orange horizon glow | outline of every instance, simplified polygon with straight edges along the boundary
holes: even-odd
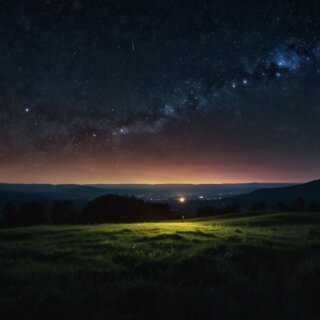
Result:
[[[162,143],[169,145],[165,148],[156,148],[152,145],[137,144],[137,149],[132,150],[127,146],[120,143],[116,152],[108,149],[100,150],[84,150],[75,154],[67,150],[54,150],[44,153],[16,153],[8,154],[8,158],[0,164],[0,182],[15,183],[85,184],[201,184],[262,183],[302,183],[320,178],[320,162],[317,156],[309,157],[302,153],[297,154],[268,149],[264,152],[249,153],[244,150],[216,150],[212,148],[202,150],[199,145],[191,151],[180,144],[171,145],[171,140],[166,140]]]
[[[237,167],[205,166],[193,166],[165,167],[167,166],[153,168],[152,166],[132,167],[106,168],[100,167],[72,166],[64,167],[49,165],[47,166],[33,168],[29,170],[23,166],[0,168],[0,182],[5,183],[39,183],[62,184],[168,184],[208,184],[253,183],[269,183],[273,182],[292,183],[300,183],[318,179],[320,175],[320,169],[318,172],[311,170],[308,172],[287,170],[284,168],[269,168],[264,170],[257,168],[249,168],[242,166]]]

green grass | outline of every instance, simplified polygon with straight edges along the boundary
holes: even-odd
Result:
[[[100,319],[293,319],[320,319],[320,213],[273,213],[255,214],[251,213],[177,222],[58,227],[48,226],[0,230],[0,313],[2,319]]]

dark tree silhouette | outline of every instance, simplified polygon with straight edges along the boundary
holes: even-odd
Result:
[[[260,202],[256,202],[251,205],[250,210],[257,211],[267,210],[266,209],[267,207],[265,202],[263,201],[258,201]]]
[[[320,204],[318,202],[314,201],[313,201],[309,203],[307,209],[308,211],[319,212],[320,212]]]
[[[285,202],[279,201],[276,206],[276,209],[280,211],[284,211],[288,210],[288,206],[284,203]]]
[[[6,227],[12,227],[16,226],[17,220],[17,210],[15,206],[12,202],[7,202],[3,208],[2,213],[1,226]]]
[[[42,203],[38,202],[27,202],[29,203],[24,203],[19,207],[18,212],[18,225],[21,226],[36,225],[47,224],[50,222],[50,218],[49,211],[48,207]]]
[[[196,216],[201,217],[212,216],[222,214],[232,213],[236,213],[241,211],[239,204],[237,202],[233,202],[233,203],[226,204],[224,207],[216,208],[212,206],[207,206],[199,208],[197,212]]]
[[[119,222],[151,221],[170,219],[177,218],[168,204],[146,202],[132,197],[109,194],[98,198],[90,202],[84,207],[79,219],[83,223],[96,223]]]
[[[73,201],[65,200],[67,201],[55,201],[52,206],[51,213],[51,219],[53,224],[63,225],[64,224],[71,224],[76,223],[77,215],[77,211]]]
[[[213,216],[219,214],[221,214],[221,210],[219,210],[212,206],[205,206],[207,207],[203,207],[199,208],[196,215],[198,216],[196,217],[202,217]]]
[[[306,203],[306,200],[300,197],[298,198],[297,198],[292,206],[292,210],[295,211],[303,211],[305,207]]]
[[[50,219],[49,212],[47,206],[39,202],[31,202],[27,203],[23,203],[17,210],[12,203],[7,203],[3,210],[2,226],[7,227],[14,227],[35,225],[46,224],[50,223]]]
[[[240,208],[239,204],[237,202],[233,202],[233,203],[228,204],[224,207],[223,212],[226,213],[236,213],[241,211]]]

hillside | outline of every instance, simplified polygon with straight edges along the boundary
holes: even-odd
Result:
[[[211,219],[195,219],[184,222],[175,222],[59,227],[45,226],[5,230],[0,230],[0,310],[4,319],[101,319],[218,319],[289,319],[296,320],[309,319],[314,320],[320,317],[318,292],[320,285],[320,215],[312,213],[270,213],[221,216]]]
[[[270,198],[271,201],[292,201],[298,197],[302,197],[308,200],[320,200],[320,180],[316,180],[307,183],[293,186],[278,188],[262,189],[254,191],[249,195],[259,200],[265,199],[267,202]]]
[[[292,204],[296,199],[301,197],[307,201],[307,202],[314,201],[320,202],[320,180],[316,180],[306,183],[292,186],[272,188],[265,188],[259,189],[249,193],[235,196],[227,197],[223,199],[219,200],[205,201],[194,201],[189,204],[187,209],[189,213],[191,209],[194,213],[199,207],[206,206],[212,206],[217,207],[222,206],[227,203],[237,202],[241,207],[241,208],[245,210],[249,209],[252,204],[256,202],[262,201],[266,203],[269,208],[275,207],[278,202],[283,202],[287,204]]]
[[[67,199],[74,200],[75,204],[80,207],[87,202],[95,198],[107,193],[108,192],[102,189],[89,186],[75,185],[44,185],[5,184],[0,184],[0,215],[3,214],[1,210],[5,204],[9,201],[14,203],[18,205],[24,202],[30,202],[34,201],[41,202],[45,203],[49,205],[55,200],[63,199]]]
[[[41,202],[48,203],[48,204],[52,202],[52,199],[49,198],[42,194],[37,193],[25,192],[4,191],[0,191],[0,215],[1,217],[3,205],[4,206],[7,202],[12,202],[18,205],[24,202],[40,201]]]
[[[147,200],[156,199],[163,201],[167,201],[173,197],[175,205],[177,195],[181,194],[195,198],[200,196],[204,196],[209,198],[216,197],[220,194],[228,195],[233,194],[242,194],[265,187],[266,188],[278,186],[286,186],[289,184],[265,183],[226,184],[203,184],[198,185],[186,184],[146,185],[148,184],[121,184],[87,185],[67,184],[63,185],[41,184],[12,184],[0,183],[0,210],[7,201],[11,201],[18,204],[24,201],[32,201],[37,200],[50,203],[54,200],[61,199],[71,199],[75,201],[78,207],[93,199],[103,195],[112,193],[122,195],[133,195]]]

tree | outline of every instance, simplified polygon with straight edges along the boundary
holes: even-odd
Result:
[[[320,205],[319,203],[315,201],[311,201],[308,206],[307,210],[310,211],[316,212],[320,212]]]
[[[254,211],[266,210],[266,206],[267,207],[265,202],[261,201],[260,202],[256,202],[252,204],[250,209]]]
[[[220,213],[221,213],[221,209],[220,211],[215,208],[212,206],[205,206],[207,207],[203,207],[199,208],[196,215],[199,217],[204,217],[216,215]]]
[[[80,221],[83,223],[96,223],[119,222],[151,221],[164,220],[176,218],[174,213],[168,204],[146,202],[132,197],[111,194],[102,196],[90,202],[84,207],[80,216]]]
[[[42,203],[38,202],[26,202],[28,203],[23,203],[18,209],[16,217],[18,227],[19,226],[24,226],[35,225],[48,224],[50,221],[49,211],[47,207],[47,206]]]
[[[300,197],[296,199],[292,207],[292,210],[295,211],[303,211],[305,207],[306,203],[306,200]]]
[[[51,219],[53,224],[63,225],[64,224],[72,224],[76,222],[76,219],[77,211],[73,201],[67,200],[65,201],[55,201],[52,206],[51,213]]]
[[[232,202],[234,203],[227,204],[224,208],[224,213],[234,213],[242,211],[240,209],[240,208],[239,204],[236,202]]]
[[[284,203],[285,202],[279,201],[276,206],[277,210],[282,211],[284,211],[288,210],[288,206]]]
[[[6,227],[14,227],[16,224],[16,218],[17,210],[13,202],[7,202],[3,208],[2,213],[3,213],[1,221],[1,226]]]

